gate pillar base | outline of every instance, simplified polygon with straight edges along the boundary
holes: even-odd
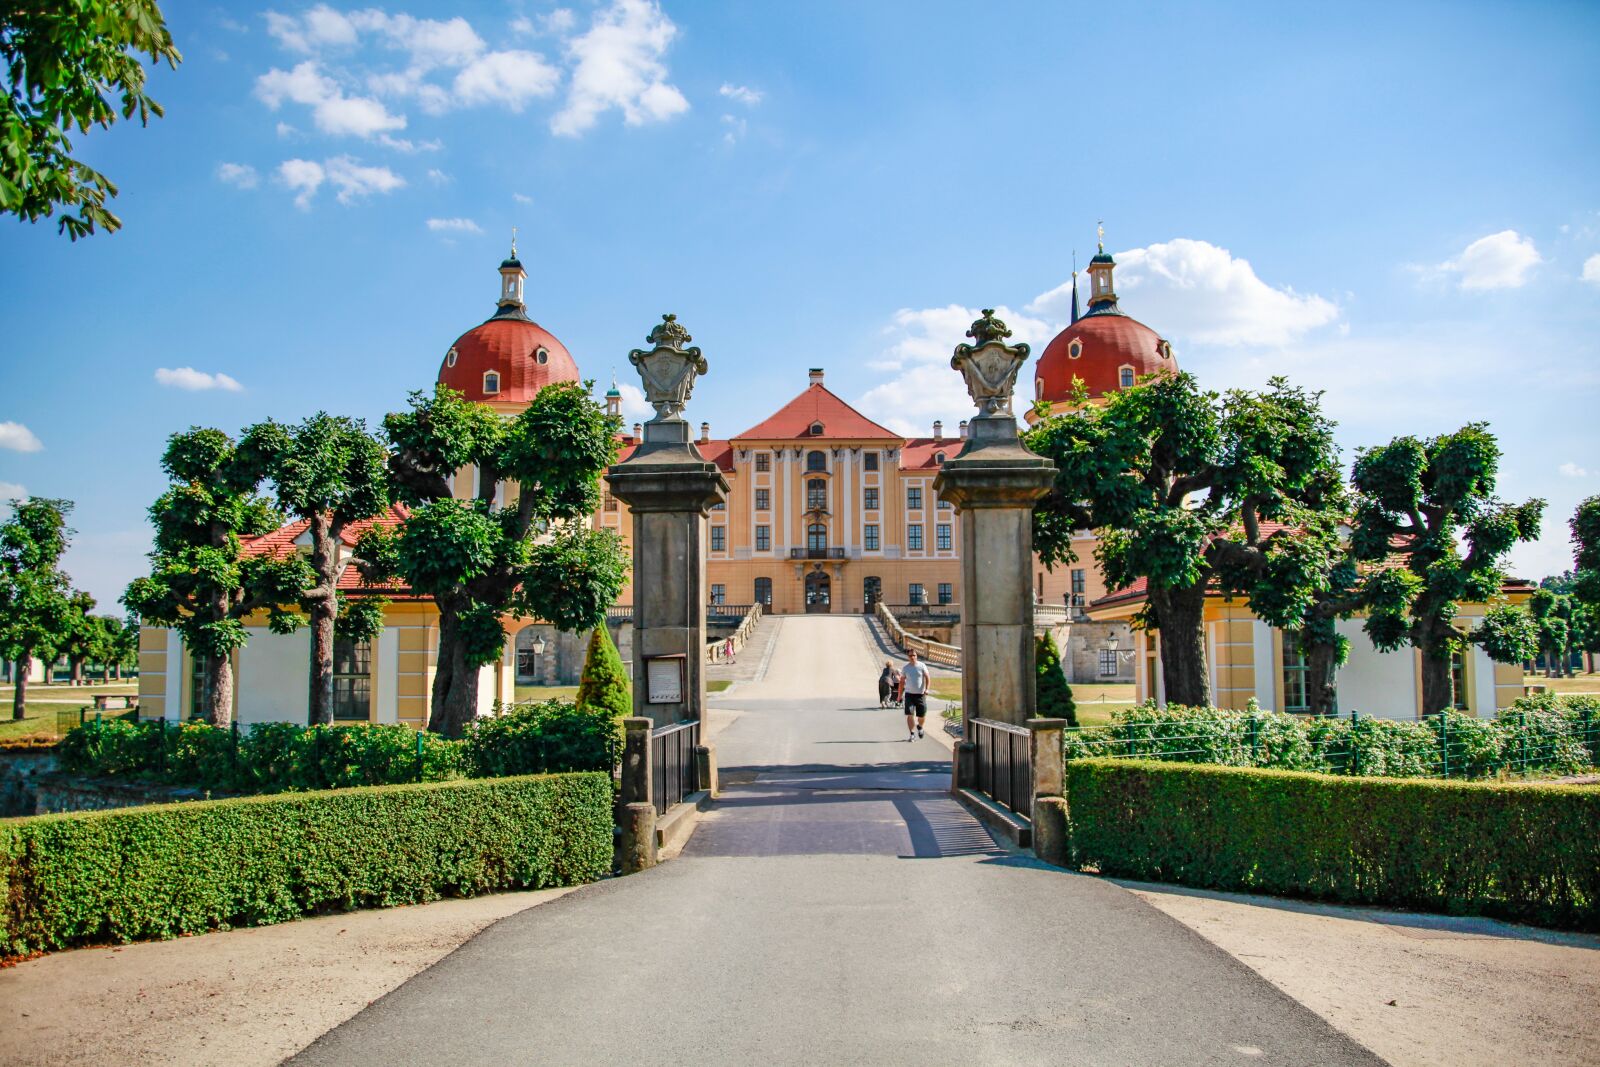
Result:
[[[704,743],[694,748],[700,788],[714,798],[718,795],[717,764],[715,745],[710,743]]]
[[[626,875],[639,872],[655,866],[658,860],[656,826],[656,812],[653,803],[629,803],[621,807],[621,832],[618,847],[621,872]]]

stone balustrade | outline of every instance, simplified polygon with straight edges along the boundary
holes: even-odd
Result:
[[[962,664],[960,647],[929,640],[906,632],[887,605],[879,601],[873,610],[898,648],[905,652],[916,651],[926,662],[959,668]]]
[[[760,603],[755,603],[749,608],[738,627],[731,636],[735,656],[742,649],[762,616],[763,607]],[[722,637],[706,643],[706,664],[715,664],[728,661],[727,646],[728,637]]]

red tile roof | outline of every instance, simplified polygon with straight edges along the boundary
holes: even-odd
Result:
[[[942,453],[946,459],[953,458],[959,453],[965,442],[959,438],[942,437],[938,439],[930,438],[906,438],[898,458],[898,467],[902,470],[938,470],[942,464],[936,457]]]
[[[274,531],[257,537],[241,539],[241,553],[247,556],[282,555],[295,551],[295,543],[307,530],[310,521],[302,519],[285,525]],[[375,518],[350,524],[341,533],[340,541],[351,548],[365,531],[374,527],[393,528],[409,516],[409,510],[402,504],[395,504],[385,513]],[[408,592],[403,585],[371,586],[363,581],[357,568],[348,566],[342,574],[338,586],[340,590],[350,592],[380,592],[403,595]]]
[[[693,444],[703,458],[716,464],[722,472],[734,472],[734,460],[732,443],[728,440],[695,440]],[[620,440],[620,447],[614,466],[630,458],[637,449],[639,442],[630,436],[622,436]]]
[[[836,439],[883,439],[902,440],[901,436],[871,421],[818,382],[814,383],[768,418],[750,429],[736,436],[731,440],[811,439],[810,427],[819,421],[823,428],[822,437]]]

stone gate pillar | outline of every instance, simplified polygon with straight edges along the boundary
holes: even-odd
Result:
[[[957,345],[950,365],[961,372],[980,414],[969,423],[967,440],[959,455],[945,463],[934,484],[941,499],[952,501],[960,515],[962,550],[961,630],[964,737],[971,739],[970,718],[982,717],[1019,725],[1034,717],[1036,708],[1034,667],[1032,505],[1052,488],[1055,465],[1022,446],[1010,399],[1017,375],[1029,352],[1027,344],[1005,345],[1011,331],[987,309],[967,333],[976,343]],[[965,786],[972,760],[953,760],[955,787]]]
[[[696,377],[707,372],[707,363],[687,332],[670,313],[649,333],[650,350],[633,350],[628,358],[640,373],[646,397],[658,414],[643,425],[642,442],[625,462],[615,465],[606,477],[614,495],[630,507],[633,525],[633,713],[660,726],[687,720],[703,720],[704,699],[707,514],[712,505],[725,501],[730,487],[715,464],[704,459],[694,446],[690,425],[681,417]]]

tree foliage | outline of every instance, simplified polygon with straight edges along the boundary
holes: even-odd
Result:
[[[1037,636],[1035,650],[1036,678],[1036,712],[1039,717],[1065,719],[1070,728],[1078,725],[1074,700],[1070,686],[1066,681],[1058,649],[1050,634],[1046,632]]]
[[[11,501],[12,516],[0,526],[0,654],[17,663],[16,682],[13,697],[13,719],[24,719],[27,683],[34,657],[52,661],[67,638],[73,618],[68,580],[59,563],[73,533],[65,523],[74,505],[69,501],[45,498]]]
[[[1531,657],[1534,649],[1525,642],[1532,628],[1502,613],[1469,634],[1454,626],[1458,603],[1492,603],[1499,600],[1506,577],[1502,562],[1515,543],[1537,538],[1545,502],[1533,498],[1520,505],[1505,504],[1493,497],[1501,450],[1486,424],[1476,423],[1429,440],[1400,436],[1386,445],[1361,452],[1353,468],[1353,481],[1357,496],[1351,547],[1356,558],[1373,568],[1362,590],[1368,613],[1364,630],[1377,648],[1390,652],[1409,644],[1422,651],[1423,713],[1432,714],[1452,706],[1450,659],[1469,643],[1480,643],[1494,658],[1510,663]]]
[[[340,581],[355,559],[341,551],[343,536],[352,525],[378,516],[390,508],[385,453],[382,443],[358,420],[319,412],[294,427],[268,420],[246,429],[240,448],[256,457],[275,490],[277,504],[287,515],[306,522],[310,543],[309,563],[317,579],[300,597],[312,628],[308,723],[330,725],[333,721],[334,636],[370,640],[381,628],[383,600],[376,596],[359,598],[360,607],[343,627],[338,624],[348,602],[339,592]]]
[[[0,210],[33,222],[63,210],[58,229],[74,240],[101,227],[111,233],[122,224],[104,205],[118,190],[109,178],[72,154],[71,132],[111,126],[118,116],[147,124],[150,115],[163,116],[163,108],[144,92],[146,73],[140,55],[175,68],[181,59],[155,0],[74,0],[67,2],[0,5],[0,60],[7,70],[8,90],[0,104]]]
[[[220,429],[195,428],[171,436],[161,463],[172,484],[148,511],[156,531],[151,574],[130,583],[122,602],[148,622],[177,629],[191,655],[205,662],[204,719],[219,726],[229,722],[232,711],[232,675],[229,656],[248,641],[243,619],[264,610],[270,627],[275,633],[290,633],[305,621],[298,607],[316,577],[305,559],[293,551],[277,555],[243,555],[241,538],[266,534],[281,525],[281,516],[258,490],[265,472],[263,455],[253,449],[240,447]]]
[[[627,568],[620,541],[613,532],[588,530],[586,520],[600,502],[599,478],[615,457],[617,423],[589,398],[586,385],[560,383],[547,386],[510,422],[441,385],[431,394],[413,393],[410,410],[386,416],[384,426],[390,450],[388,466],[395,495],[412,509],[396,530],[368,530],[356,547],[369,582],[399,577],[413,591],[432,598],[440,610],[440,639],[429,729],[455,736],[476,713],[478,669],[499,659],[506,639],[500,618],[507,613],[542,618],[569,632],[597,626],[621,589]],[[478,492],[469,500],[457,500],[451,490],[451,478],[469,467],[477,469]]]
[[[590,638],[576,700],[577,707],[581,710],[608,714],[614,717],[626,717],[633,714],[633,705],[631,683],[625,666],[610,636],[608,627],[603,623],[594,628]]]
[[[1322,414],[1319,397],[1275,377],[1265,391],[1204,392],[1190,374],[1169,374],[1113,395],[1103,404],[1044,418],[1025,437],[1030,449],[1056,462],[1055,488],[1034,509],[1034,541],[1046,566],[1073,561],[1072,534],[1089,528],[1101,532],[1097,556],[1113,590],[1144,579],[1149,593],[1140,621],[1161,634],[1163,679],[1168,700],[1204,706],[1210,698],[1203,639],[1203,606],[1208,588],[1248,596],[1255,614],[1272,625],[1299,630],[1318,593],[1328,590],[1341,555],[1336,528],[1342,485],[1332,423]]]
[[[1575,552],[1575,568],[1571,591],[1577,600],[1592,609],[1600,610],[1600,494],[1581,501],[1568,523]]]

